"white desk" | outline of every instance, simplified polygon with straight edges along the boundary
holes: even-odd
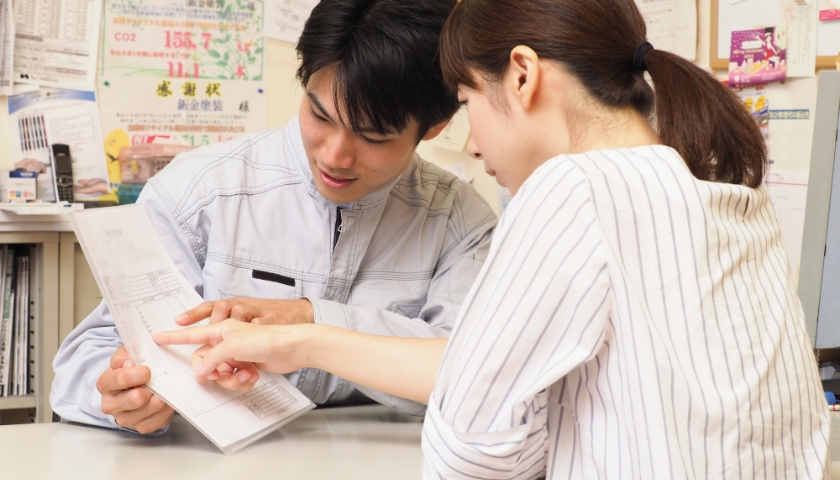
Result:
[[[225,455],[182,418],[176,415],[168,433],[159,437],[144,437],[130,433],[66,423],[0,426],[0,478],[12,480],[82,479],[86,480],[247,479],[275,478],[280,479],[366,479],[419,479],[422,457],[420,445],[422,420],[379,405],[316,409],[233,455]]]

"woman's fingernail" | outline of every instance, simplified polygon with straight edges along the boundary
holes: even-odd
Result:
[[[132,360],[128,359],[124,362],[123,367],[124,368],[129,368],[133,366]]]
[[[177,323],[181,323],[187,320],[189,317],[186,313],[182,313],[175,317],[176,324]]]
[[[242,372],[239,376],[239,378],[240,382],[245,383],[249,381],[251,377],[251,374],[248,372]]]

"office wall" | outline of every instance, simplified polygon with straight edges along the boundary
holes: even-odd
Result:
[[[302,91],[293,78],[297,63],[293,45],[268,38],[266,52],[266,76],[267,124],[269,128],[281,126],[296,114]],[[498,202],[495,181],[484,173],[481,162],[473,160],[464,152],[454,152],[429,145],[423,142],[418,150],[423,157],[443,165],[465,162],[470,175],[475,177],[474,186],[498,212]],[[771,104],[770,109],[807,108],[813,110],[815,101],[816,79],[792,79],[782,84],[773,84],[768,87]],[[775,138],[784,142],[795,142],[790,147],[797,154],[784,156],[778,159],[775,168],[790,171],[808,171],[812,125],[798,128],[794,138],[786,138],[783,133],[792,125],[771,121],[771,143]],[[709,63],[710,0],[698,0],[698,48],[696,64],[708,70]],[[0,169],[11,169],[6,102],[6,98],[0,97]]]

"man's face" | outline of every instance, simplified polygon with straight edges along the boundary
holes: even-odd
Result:
[[[299,110],[299,115],[302,138],[316,187],[323,197],[336,204],[349,204],[389,184],[403,173],[412,159],[416,147],[419,125],[412,118],[403,132],[394,132],[383,136],[362,125],[358,135],[343,125],[333,98],[334,69],[326,68],[314,73],[311,77]]]

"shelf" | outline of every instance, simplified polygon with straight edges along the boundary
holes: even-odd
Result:
[[[80,203],[49,203],[45,202],[43,203],[0,203],[0,210],[11,212],[20,215],[60,215],[84,209],[84,205]]]
[[[20,396],[0,397],[0,410],[16,409],[35,408],[37,407],[37,400],[35,395],[26,395],[24,396]]]

